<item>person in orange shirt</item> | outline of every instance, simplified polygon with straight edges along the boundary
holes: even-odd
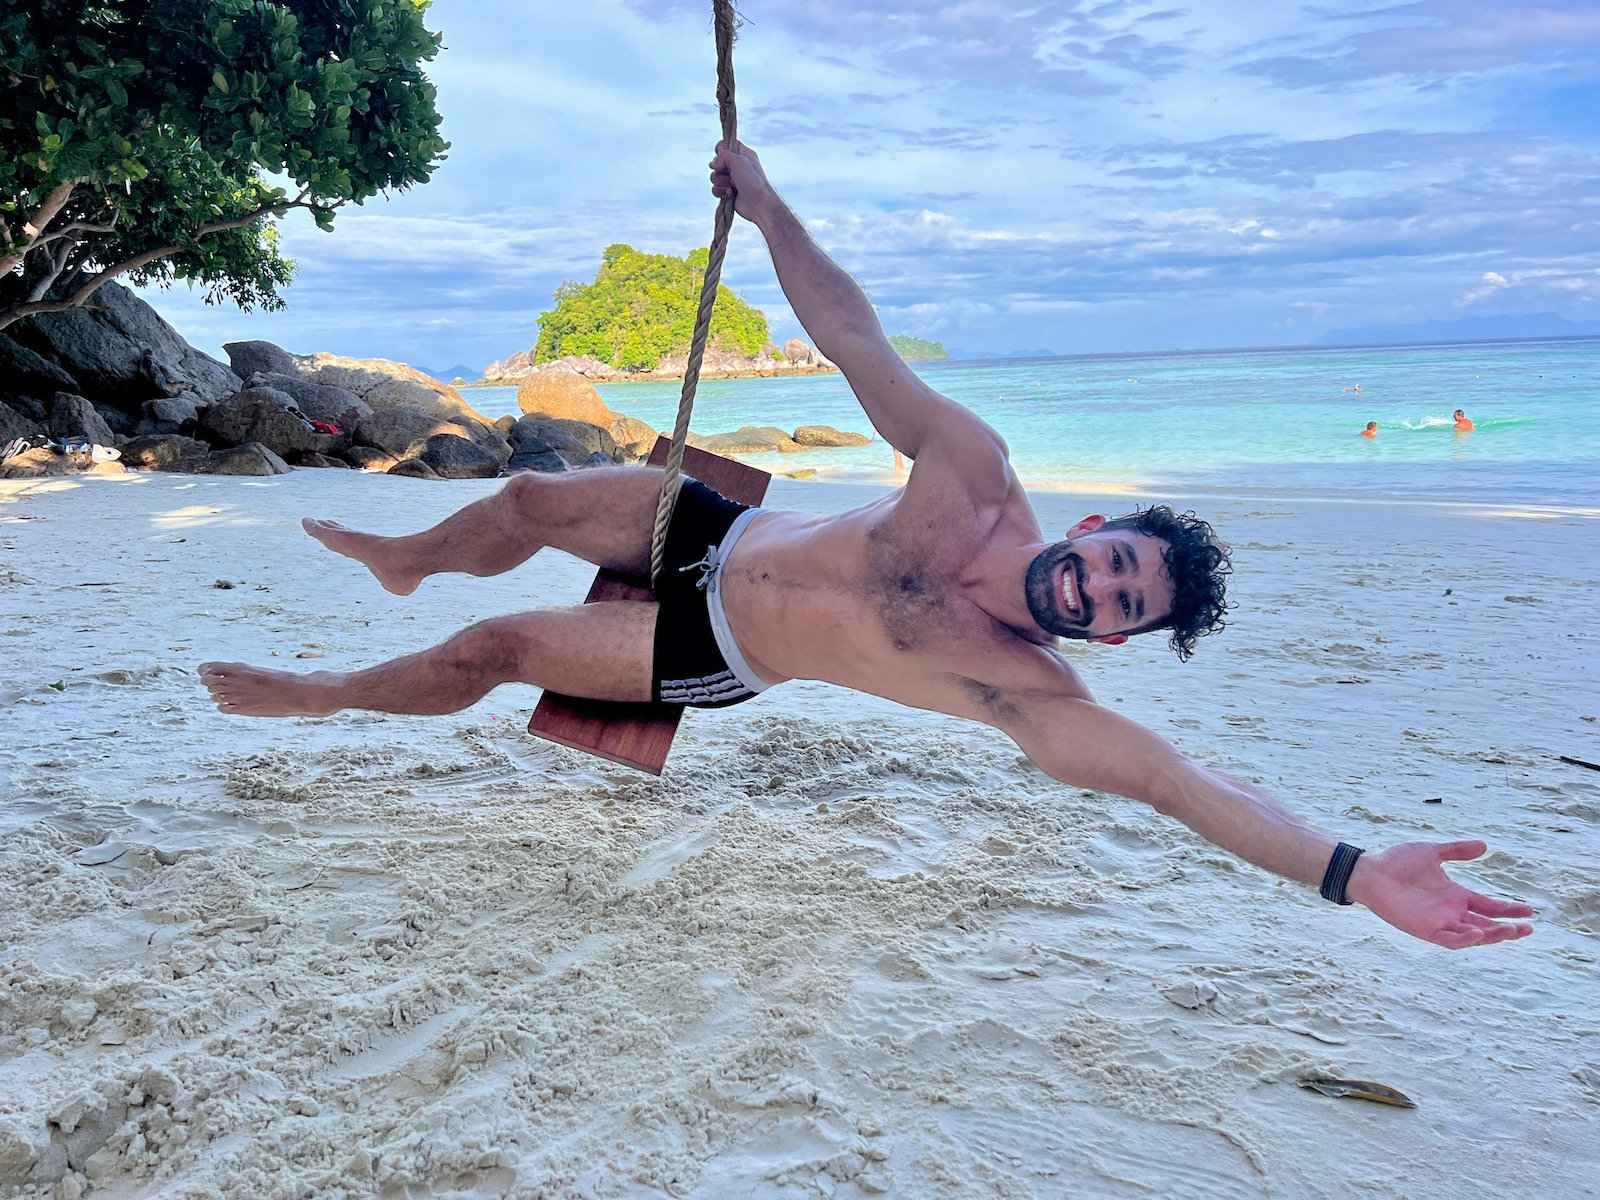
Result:
[[[1377,421],[1369,421],[1366,426],[1361,432],[1360,436],[1364,438],[1375,439],[1377,435],[1378,425]]]
[[[1459,433],[1469,432],[1475,429],[1474,423],[1465,415],[1464,410],[1459,408],[1453,413],[1454,421],[1454,430]]]

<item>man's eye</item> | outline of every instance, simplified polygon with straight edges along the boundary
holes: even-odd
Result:
[[[1124,593],[1120,597],[1120,601],[1124,616],[1128,616],[1131,612],[1131,607],[1127,597]]]
[[[1119,571],[1121,570],[1121,559],[1120,552],[1116,551],[1113,551],[1112,559],[1114,570]]]

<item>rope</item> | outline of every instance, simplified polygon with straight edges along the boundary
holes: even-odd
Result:
[[[728,196],[720,199],[715,216],[714,233],[702,286],[698,312],[660,494],[652,538],[650,580],[654,588],[662,566],[667,533],[681,486],[681,471],[691,414],[726,249],[727,238],[734,219],[734,197]],[[730,144],[737,142],[737,118],[731,53],[737,24],[732,0],[712,0],[718,71],[717,94],[723,139]]]

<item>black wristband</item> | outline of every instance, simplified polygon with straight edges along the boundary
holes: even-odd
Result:
[[[1325,900],[1347,906],[1354,903],[1346,895],[1346,888],[1358,860],[1364,851],[1359,848],[1340,842],[1334,851],[1324,875],[1319,892]]]

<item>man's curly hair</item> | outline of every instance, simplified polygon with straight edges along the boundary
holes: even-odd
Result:
[[[1229,547],[1219,541],[1212,526],[1192,511],[1178,514],[1169,506],[1159,505],[1105,522],[1101,529],[1126,529],[1163,540],[1163,563],[1175,590],[1170,616],[1131,632],[1171,629],[1169,644],[1182,662],[1192,657],[1197,638],[1223,630],[1228,604],[1225,597],[1226,579],[1232,569]]]

